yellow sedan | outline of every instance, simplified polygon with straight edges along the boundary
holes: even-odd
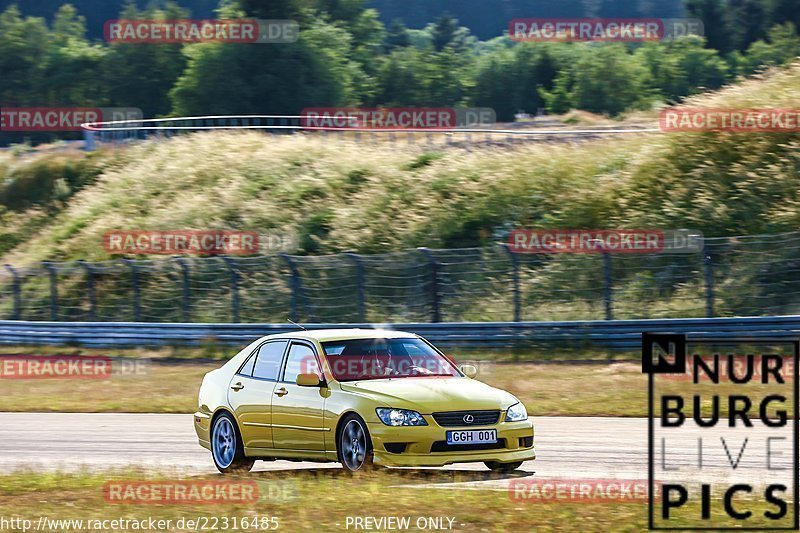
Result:
[[[441,466],[454,463],[481,462],[494,471],[512,472],[524,461],[535,459],[533,424],[529,420],[525,407],[515,396],[475,380],[476,369],[469,365],[459,367],[427,341],[415,334],[397,331],[366,329],[331,329],[294,332],[263,337],[246,347],[220,368],[204,376],[193,423],[201,445],[210,450],[216,467],[223,473],[251,470],[255,460],[299,460],[340,462],[346,470],[355,471],[377,466]]]

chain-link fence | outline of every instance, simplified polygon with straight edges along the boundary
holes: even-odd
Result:
[[[787,234],[706,239],[702,252],[635,255],[595,254],[522,254],[504,246],[448,250],[416,249],[377,255],[343,254],[324,256],[182,257],[154,260],[118,260],[99,262],[46,262],[33,267],[0,269],[0,318],[24,320],[178,322],[284,322],[288,317],[296,321],[325,323],[576,320],[800,314],[800,232]]]

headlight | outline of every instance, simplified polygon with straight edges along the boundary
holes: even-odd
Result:
[[[386,408],[379,408],[375,410],[383,423],[389,426],[423,426],[427,425],[426,421],[418,412],[410,410]]]
[[[520,402],[518,402],[507,409],[505,421],[509,422],[527,420],[528,416],[525,406]]]

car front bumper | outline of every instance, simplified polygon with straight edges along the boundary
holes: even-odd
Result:
[[[400,427],[387,426],[381,423],[367,423],[373,445],[375,463],[386,466],[441,466],[457,463],[493,461],[503,463],[533,460],[536,456],[533,440],[534,428],[530,420],[517,422],[502,422],[491,426],[471,427],[470,430],[489,429],[496,429],[499,443],[495,448],[487,446],[483,449],[475,449],[474,445],[459,446],[455,445],[450,446],[446,445],[446,431],[464,429],[438,426],[434,423],[428,426]]]

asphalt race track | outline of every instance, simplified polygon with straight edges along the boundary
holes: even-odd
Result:
[[[0,472],[29,469],[70,471],[85,468],[100,470],[133,467],[190,475],[216,472],[209,453],[197,444],[190,415],[145,414],[0,413]],[[569,417],[536,417],[537,460],[524,463],[518,475],[534,475],[539,478],[647,480],[647,419],[637,418]],[[721,449],[716,435],[687,429],[683,438],[669,442],[671,458],[685,458],[688,464],[696,451],[698,436],[702,436],[708,449],[704,456],[704,476],[717,467],[726,472],[723,458],[715,462],[714,447]],[[450,488],[502,489],[509,480],[480,474],[490,472],[481,464],[460,464],[445,468],[475,472],[475,481],[446,485]],[[277,461],[256,463],[255,471],[267,471],[328,468],[339,468],[338,464]],[[763,472],[763,450],[745,449],[741,456],[741,469],[756,468]],[[741,449],[742,438],[728,440],[729,452],[735,460]],[[791,453],[772,457],[773,465],[791,466]],[[691,477],[678,472],[673,474],[675,479]],[[755,429],[765,437],[768,429],[759,427]]]

